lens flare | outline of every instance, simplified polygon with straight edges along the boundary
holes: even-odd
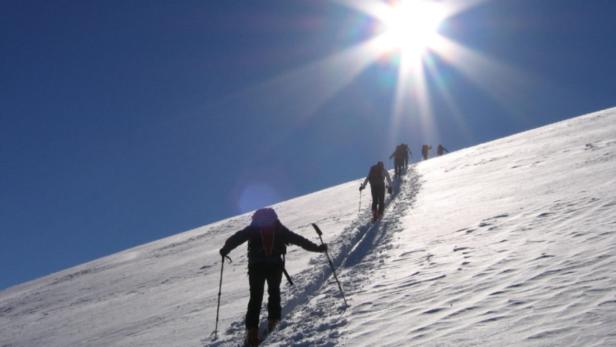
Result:
[[[238,208],[242,213],[273,204],[280,201],[281,197],[275,189],[275,188],[268,184],[262,183],[256,183],[245,186],[241,192],[238,203]]]
[[[398,50],[404,60],[409,56],[417,57],[421,55],[431,46],[435,39],[440,25],[447,15],[442,5],[434,2],[420,1],[403,1],[393,5],[379,18],[384,28],[380,39],[382,48],[385,52]]]

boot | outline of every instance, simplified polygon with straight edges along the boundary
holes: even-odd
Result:
[[[373,209],[375,210],[372,210],[373,217],[372,221],[375,222],[379,219],[378,218],[379,214],[377,209]]]
[[[247,346],[255,347],[259,345],[261,341],[260,340],[258,334],[258,328],[248,328],[246,332],[246,336],[245,341]]]
[[[274,319],[269,319],[268,322],[268,332],[270,332],[275,329],[279,321],[280,320]]]

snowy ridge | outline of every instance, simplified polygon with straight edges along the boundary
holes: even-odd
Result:
[[[287,266],[296,286],[283,285],[283,320],[262,345],[268,346],[504,346],[616,346],[616,196],[616,109],[609,109],[500,139],[414,164],[397,188],[380,223],[368,227],[370,198],[364,193],[361,212],[358,216],[359,179],[275,205],[284,225],[318,243],[310,223],[317,223],[322,230],[350,306],[345,308],[324,256],[291,247],[287,255]],[[220,265],[218,250],[226,238],[249,223],[248,213],[144,245],[29,282],[0,292],[0,346],[235,346],[243,341],[243,319],[248,298],[245,249],[241,246],[230,254],[234,261],[224,267],[218,340],[209,337],[214,328]]]

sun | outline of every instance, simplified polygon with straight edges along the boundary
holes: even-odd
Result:
[[[380,22],[381,34],[379,37],[379,45],[384,52],[388,52],[397,51],[403,58],[416,57],[421,56],[434,42],[438,35],[438,30],[443,20],[447,17],[447,13],[439,3],[423,0],[409,0],[397,2],[389,6],[381,12],[378,18]]]

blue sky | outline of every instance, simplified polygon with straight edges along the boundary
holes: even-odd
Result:
[[[247,211],[257,207],[295,197],[363,176],[374,161],[386,159],[397,142],[409,143],[416,159],[422,143],[443,144],[452,151],[584,113],[615,106],[616,66],[615,24],[616,2],[606,0],[584,1],[562,0],[487,0],[444,21],[438,32],[473,54],[426,54],[425,88],[431,110],[422,109],[410,95],[399,109],[396,95],[401,79],[415,80],[415,73],[399,77],[400,60],[393,54],[382,56],[352,73],[354,64],[366,58],[354,48],[374,36],[375,18],[334,1],[307,0],[215,1],[8,1],[0,4],[0,289],[58,270]]]

